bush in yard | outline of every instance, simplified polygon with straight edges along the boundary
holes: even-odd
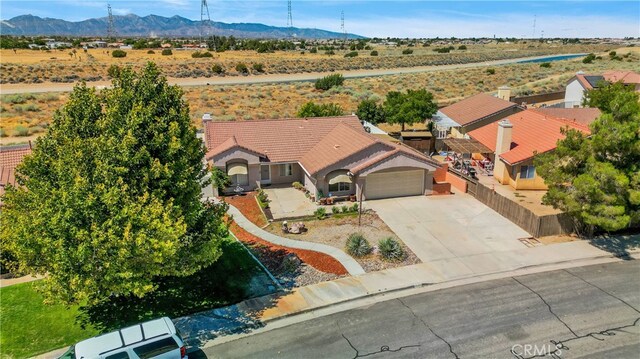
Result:
[[[398,261],[403,259],[405,254],[403,249],[400,243],[395,238],[389,237],[380,241],[378,245],[378,249],[380,254],[384,259],[389,260]]]
[[[212,183],[218,190],[221,195],[225,188],[231,185],[231,180],[225,171],[217,167],[213,167],[211,170],[211,175]]]
[[[340,208],[337,206],[333,206],[332,209],[332,213],[335,214],[339,214],[340,212]]]
[[[125,51],[118,49],[112,51],[112,57],[117,58],[122,58],[126,57],[127,53]]]
[[[319,90],[328,90],[333,87],[336,86],[341,86],[344,82],[344,78],[342,74],[331,74],[317,80],[316,80],[315,84],[315,88]]]
[[[235,67],[236,71],[241,74],[248,74],[249,72],[248,67],[243,63],[238,63]]]
[[[303,184],[297,181],[292,183],[292,187],[296,189],[301,190],[304,188]]]
[[[368,255],[372,250],[371,246],[364,236],[360,233],[351,233],[347,239],[346,244],[346,249],[347,253],[353,256],[358,257],[362,257]]]
[[[355,203],[350,207],[352,208],[350,208],[352,212],[358,212],[358,205],[359,204]]]
[[[325,218],[326,216],[326,210],[324,207],[320,207],[315,210],[317,211],[314,211],[314,215],[317,219],[321,220]]]
[[[268,208],[269,201],[268,196],[264,190],[260,189],[259,189],[256,196],[258,200],[260,206],[264,209],[264,208]]]
[[[341,209],[342,213],[348,213],[349,211],[349,207],[346,205],[342,205]]]
[[[161,55],[166,56],[172,55],[172,50],[170,49],[163,49],[161,53]]]

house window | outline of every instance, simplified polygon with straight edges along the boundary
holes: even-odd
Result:
[[[280,175],[281,177],[292,176],[292,164],[284,164],[280,165]]]
[[[333,184],[329,184],[329,192],[335,192],[350,191],[351,189],[351,183],[343,182],[338,182]]]
[[[227,174],[231,181],[231,186],[246,186],[249,184],[248,177],[248,168],[246,164],[242,163],[231,163],[227,165]]]
[[[535,166],[529,165],[531,166],[521,166],[520,169],[520,178],[523,179],[530,179],[535,177]]]

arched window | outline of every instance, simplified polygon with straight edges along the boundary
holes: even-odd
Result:
[[[248,175],[248,167],[246,163],[237,162],[235,163],[227,163],[227,174],[231,181],[231,185],[234,186],[240,185],[241,186],[246,186],[249,184]]]
[[[326,178],[329,186],[328,189],[329,192],[345,192],[351,190],[352,180],[348,175],[348,171],[344,170],[338,170],[332,172],[328,174]]]

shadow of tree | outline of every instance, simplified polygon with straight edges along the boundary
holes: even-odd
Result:
[[[628,260],[632,259],[630,256],[630,250],[640,249],[640,233],[633,233],[631,234],[600,235],[589,240],[590,244],[600,249],[611,253],[615,256],[622,259]]]
[[[164,316],[174,318],[183,316],[237,303],[249,297],[252,281],[255,277],[263,274],[257,263],[252,259],[241,244],[232,239],[225,239],[222,244],[222,256],[213,264],[188,277],[171,277],[159,278],[156,282],[158,286],[156,291],[142,298],[138,298],[134,296],[114,296],[96,305],[82,307],[80,316],[76,319],[83,325],[90,324],[102,331],[106,332],[144,321]]]

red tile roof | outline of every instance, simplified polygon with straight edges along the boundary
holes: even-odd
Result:
[[[5,186],[9,184],[15,185],[15,169],[22,161],[24,157],[32,152],[31,145],[18,145],[16,146],[6,146],[0,147],[0,196],[4,193]]]
[[[511,150],[499,155],[506,162],[513,165],[534,157],[534,153],[543,153],[555,149],[558,140],[564,138],[561,129],[566,127],[573,128],[588,134],[589,130],[587,126],[571,120],[561,119],[531,109],[506,117],[513,125]],[[498,121],[467,133],[470,137],[477,140],[495,152],[498,127]]]
[[[216,147],[207,152],[206,157],[209,158],[215,155],[215,154],[219,154],[224,152],[235,147],[244,149],[248,151],[253,152],[260,156],[266,156],[266,154],[259,151],[260,150],[255,150],[244,145],[239,144],[235,136],[232,136]]]
[[[625,84],[640,84],[640,75],[632,71],[607,71],[603,73],[604,79],[610,82],[621,82]]]
[[[517,104],[507,101],[501,99],[488,94],[481,93],[470,97],[449,106],[447,106],[439,110],[460,125],[463,126],[492,115],[504,110],[517,106]]]
[[[231,137],[235,137],[236,142],[243,147],[264,154],[270,162],[296,162],[301,158],[314,146],[338,125],[341,123],[365,133],[356,115],[336,117],[297,119],[259,120],[247,121],[204,121],[206,145],[209,150],[207,160],[215,155],[221,153],[229,144],[222,146]]]
[[[576,122],[580,124],[588,126],[591,123],[601,115],[601,111],[596,108],[553,108],[549,107],[547,108],[536,108],[535,111],[554,117],[572,121]]]

